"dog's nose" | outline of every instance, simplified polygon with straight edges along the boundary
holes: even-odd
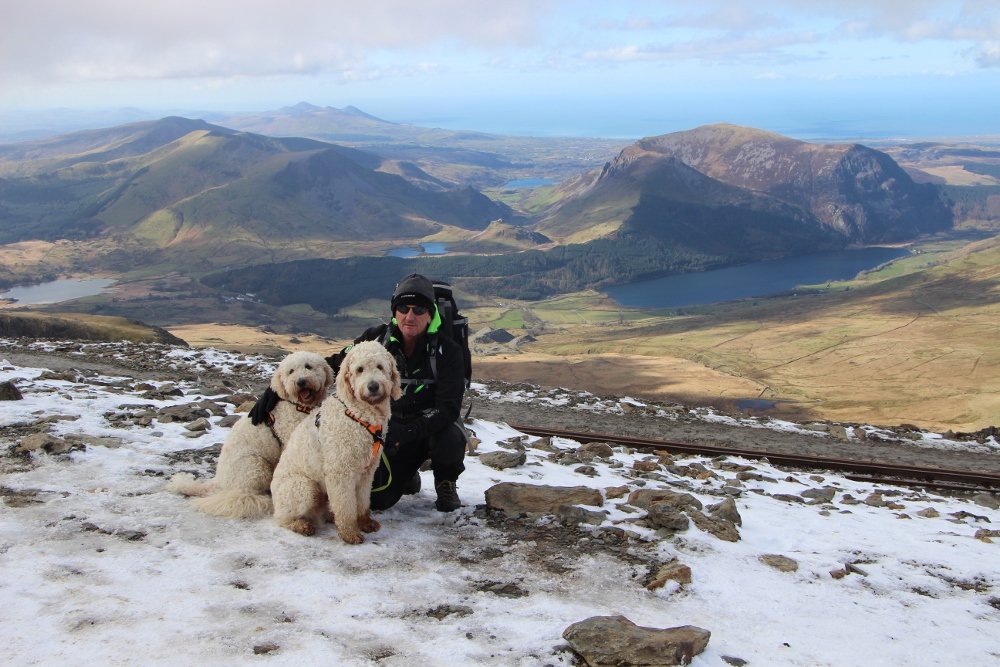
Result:
[[[297,386],[300,388],[305,388],[308,384],[308,380],[304,378],[301,378],[297,380]]]
[[[380,394],[381,386],[378,382],[372,381],[367,385],[369,395],[375,395]]]

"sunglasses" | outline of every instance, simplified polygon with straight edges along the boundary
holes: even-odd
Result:
[[[425,314],[430,310],[427,308],[422,306],[408,305],[400,305],[396,307],[395,311],[401,315],[405,315],[412,311],[415,315],[420,316]]]

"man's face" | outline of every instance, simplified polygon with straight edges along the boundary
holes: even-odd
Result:
[[[418,338],[424,334],[428,328],[432,318],[431,312],[426,310],[419,316],[412,305],[402,305],[394,312],[398,327],[405,338]]]

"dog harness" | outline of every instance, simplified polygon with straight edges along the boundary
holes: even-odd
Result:
[[[382,427],[371,423],[362,419],[353,413],[337,396],[333,397],[344,406],[344,412],[346,416],[363,426],[369,432],[373,439],[372,453],[368,463],[365,467],[375,461],[379,454],[385,440]],[[315,424],[317,428],[319,427],[321,414],[317,414],[315,420]]]
[[[284,444],[274,427],[275,418],[272,412],[268,412],[264,422],[270,430],[279,444],[279,449],[284,449]],[[297,411],[307,414],[311,413],[313,408],[296,403],[293,401],[287,401],[287,399],[279,399],[294,404]]]

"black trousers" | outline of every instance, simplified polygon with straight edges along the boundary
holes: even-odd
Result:
[[[421,440],[399,447],[387,447],[385,450],[386,458],[381,460],[373,480],[373,490],[385,485],[389,479],[391,470],[391,481],[386,488],[371,493],[371,510],[384,510],[396,504],[403,494],[403,490],[411,478],[416,474],[423,463],[430,459],[436,485],[443,481],[456,481],[465,468],[463,461],[466,449],[466,439],[463,430],[456,423],[425,440]]]

